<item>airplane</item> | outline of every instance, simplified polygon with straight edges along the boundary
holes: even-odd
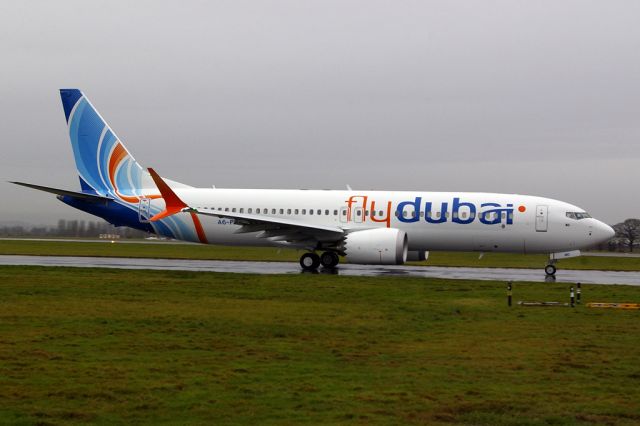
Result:
[[[397,265],[427,259],[429,251],[440,250],[485,252],[534,253],[550,254],[544,270],[548,276],[555,276],[557,260],[581,255],[581,250],[607,241],[614,236],[613,228],[589,215],[584,209],[568,203],[544,197],[513,194],[457,192],[397,191],[327,190],[196,188],[161,177],[153,168],[143,169],[84,94],[79,89],[61,89],[60,93],[80,183],[80,190],[67,190],[20,182],[11,183],[55,194],[63,203],[106,220],[116,226],[126,226],[168,238],[206,244],[249,246],[284,247],[305,250],[299,260],[302,270],[313,271],[320,267],[333,269],[344,255],[349,263],[373,265]]]

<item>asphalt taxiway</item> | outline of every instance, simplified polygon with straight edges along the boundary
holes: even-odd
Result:
[[[300,266],[292,262],[264,262],[166,259],[90,257],[38,256],[0,255],[0,265],[50,266],[162,270],[217,272],[260,274],[302,274]],[[542,269],[488,268],[408,266],[376,266],[344,264],[333,270],[320,269],[317,273],[334,274],[348,276],[375,276],[414,277],[474,280],[549,282]],[[640,286],[640,272],[565,270],[559,269],[556,275],[555,282],[594,284],[619,284]]]

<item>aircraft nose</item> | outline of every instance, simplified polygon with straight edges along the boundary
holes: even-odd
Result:
[[[594,233],[599,242],[604,242],[608,241],[615,236],[615,232],[612,227],[602,222],[598,221],[597,222]]]

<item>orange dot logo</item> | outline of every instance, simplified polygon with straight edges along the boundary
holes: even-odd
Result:
[[[518,211],[522,213],[524,213],[526,211],[526,207],[522,205],[518,207]]]

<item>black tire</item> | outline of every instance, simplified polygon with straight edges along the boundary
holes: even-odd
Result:
[[[300,260],[300,264],[303,269],[309,271],[316,270],[320,265],[320,258],[317,254],[313,253],[306,253],[301,256]]]
[[[553,276],[556,274],[556,270],[557,270],[555,266],[550,264],[545,267],[545,272],[547,276]]]
[[[333,252],[328,251],[323,253],[320,257],[320,261],[321,265],[325,268],[331,269],[336,267],[338,265],[339,261],[339,256],[334,252]]]

